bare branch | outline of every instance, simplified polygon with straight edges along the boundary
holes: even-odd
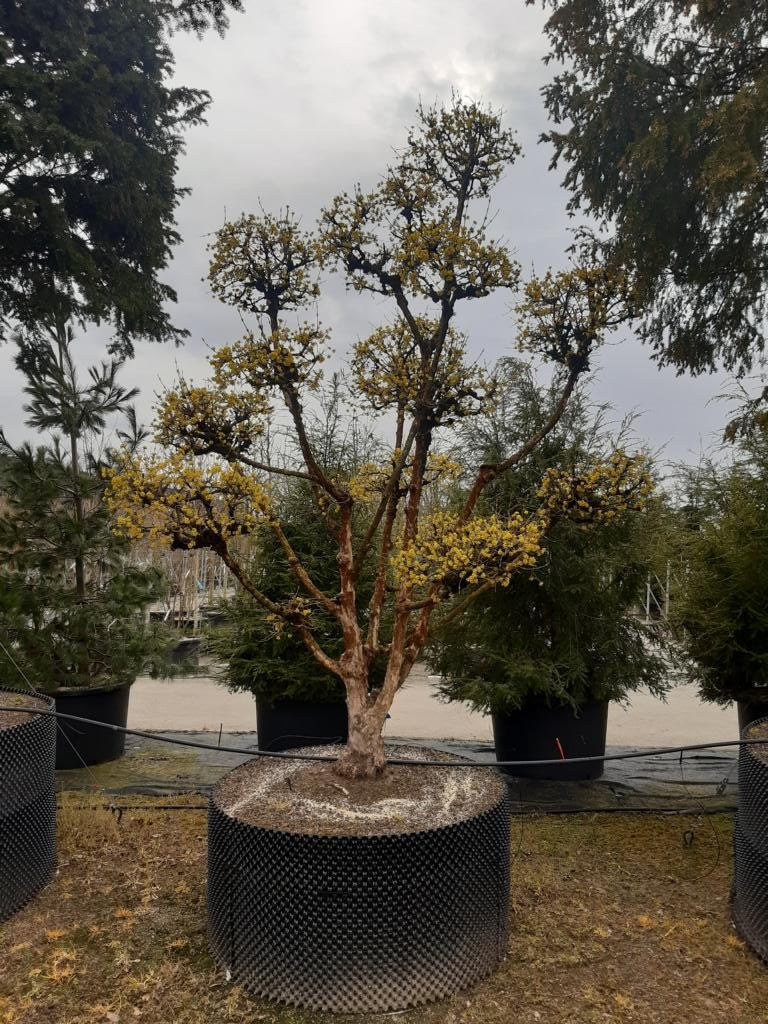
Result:
[[[555,427],[563,415],[581,372],[581,368],[574,368],[569,373],[565,385],[558,401],[550,416],[538,431],[534,434],[515,452],[507,458],[498,463],[481,466],[475,481],[462,511],[462,518],[466,519],[471,515],[483,490],[493,481],[526,458]]]
[[[231,556],[228,546],[223,541],[217,546],[211,545],[240,584],[254,600],[266,610],[284,621],[295,630],[320,665],[341,678],[341,668],[338,661],[330,657],[321,647],[306,624],[297,620],[295,613],[289,612],[278,603],[274,602],[261,592],[243,570],[241,564]]]
[[[271,519],[268,524],[281,546],[292,573],[309,594],[332,616],[339,617],[339,608],[338,603],[326,595],[313,581],[299,559],[276,519]]]

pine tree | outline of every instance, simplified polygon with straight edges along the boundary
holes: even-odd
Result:
[[[664,512],[656,500],[641,510],[627,510],[596,531],[585,531],[567,518],[556,522],[548,534],[545,557],[528,573],[518,575],[512,586],[482,594],[460,619],[441,630],[438,617],[427,652],[433,670],[443,677],[438,691],[447,699],[466,701],[479,711],[507,712],[533,706],[583,706],[595,701],[618,700],[643,685],[658,695],[664,692],[667,669],[659,648],[648,641],[658,640],[635,614],[663,543]],[[551,431],[516,474],[501,478],[484,493],[481,506],[485,514],[509,515],[512,510],[535,510],[540,479],[548,470],[573,473],[605,458],[621,442],[606,428],[607,409],[592,406],[583,390],[576,393],[555,430]],[[507,359],[500,366],[505,383],[496,406],[486,417],[463,425],[460,435],[461,450],[478,452],[491,463],[501,452],[517,445],[546,422],[557,395],[538,384],[528,365]]]
[[[108,420],[117,413],[127,416],[126,429],[118,431],[121,442],[132,448],[144,439],[130,404],[136,392],[117,383],[122,361],[114,359],[89,370],[89,380],[80,382],[72,357],[72,331],[64,328],[54,335],[18,338],[17,366],[26,378],[28,425],[49,435],[47,442],[36,447],[28,442],[15,447],[0,430],[0,636],[19,668],[3,672],[7,680],[19,670],[36,687],[43,690],[132,682],[139,671],[163,660],[170,639],[144,623],[144,610],[162,591],[159,571],[130,566],[126,542],[114,537],[103,498],[105,469],[113,455],[104,438]]]

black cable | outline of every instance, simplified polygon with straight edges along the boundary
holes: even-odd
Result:
[[[527,808],[522,804],[519,810],[510,812],[510,818],[522,818],[535,816],[560,816],[612,814],[652,815],[661,817],[708,816],[734,813],[737,809],[736,804],[712,807],[701,806],[696,808],[671,808],[640,806],[596,806],[551,808],[532,805]],[[148,812],[161,811],[208,811],[208,804],[185,805],[159,804],[102,804],[65,805],[67,810],[87,811],[108,810],[121,814],[125,811],[131,810]],[[519,855],[522,844],[521,842],[515,855]]]
[[[595,756],[535,760],[451,761],[423,760],[403,758],[387,758],[388,764],[432,767],[462,767],[467,768],[541,766],[590,763],[599,761],[622,760],[720,748],[768,745],[766,740],[746,740],[738,739],[632,751],[616,754],[603,754]],[[313,755],[261,750],[247,750],[240,748],[210,744],[167,736],[162,733],[138,730],[47,709],[29,709],[11,705],[0,705],[0,710],[27,713],[32,716],[45,715],[82,723],[165,743],[253,757],[267,757],[290,760],[334,762],[339,759],[332,755]]]

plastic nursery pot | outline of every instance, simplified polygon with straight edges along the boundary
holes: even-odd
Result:
[[[554,758],[600,757],[605,754],[608,708],[608,702],[597,702],[582,707],[577,713],[570,707],[531,706],[511,712],[492,712],[492,720],[497,760],[504,761],[525,761],[548,760]],[[602,760],[571,765],[529,766],[524,765],[502,770],[517,777],[574,781],[599,778],[602,774],[604,766]]]
[[[56,831],[54,769],[55,758],[56,724],[53,716],[16,714],[11,718],[0,711],[0,922],[21,908],[52,878],[56,862]],[[0,705],[19,700],[19,691],[0,690]],[[34,699],[41,709],[53,710],[53,699],[43,697]]]
[[[59,719],[59,729],[56,742],[56,768],[60,770],[74,769],[118,759],[124,752],[126,734],[101,727]],[[129,698],[131,683],[111,688],[99,687],[57,691],[55,695],[56,711],[123,727],[127,724]]]
[[[739,789],[737,819],[734,834],[734,878],[731,909],[733,921],[740,935],[761,958],[768,963],[768,717],[749,724],[741,733],[742,739],[766,739],[765,746],[741,747],[739,755]]]
[[[510,808],[506,785],[484,811],[454,823],[432,829],[384,835],[326,835],[286,832],[249,824],[227,814],[219,803],[222,781],[213,792],[209,808],[208,905],[209,939],[212,951],[231,979],[257,996],[316,1011],[372,1013],[403,1009],[448,996],[491,973],[505,957],[508,919]]]
[[[333,702],[278,700],[270,704],[257,698],[256,704],[258,748],[262,750],[281,751],[306,746],[346,742],[348,731],[348,715],[346,705],[343,701]]]

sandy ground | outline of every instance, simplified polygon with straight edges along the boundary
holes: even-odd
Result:
[[[249,694],[231,693],[211,679],[204,677],[183,677],[168,681],[140,678],[132,689],[128,724],[131,728],[154,730],[237,732],[256,730],[255,702]],[[633,696],[631,705],[624,707],[612,705],[609,714],[607,743],[611,746],[647,747],[694,743],[737,738],[736,711],[699,702],[693,685],[680,685],[671,691],[666,703],[642,693]],[[392,737],[489,741],[492,737],[490,719],[459,704],[444,704],[437,700],[426,672],[418,666],[395,701],[385,733]]]

